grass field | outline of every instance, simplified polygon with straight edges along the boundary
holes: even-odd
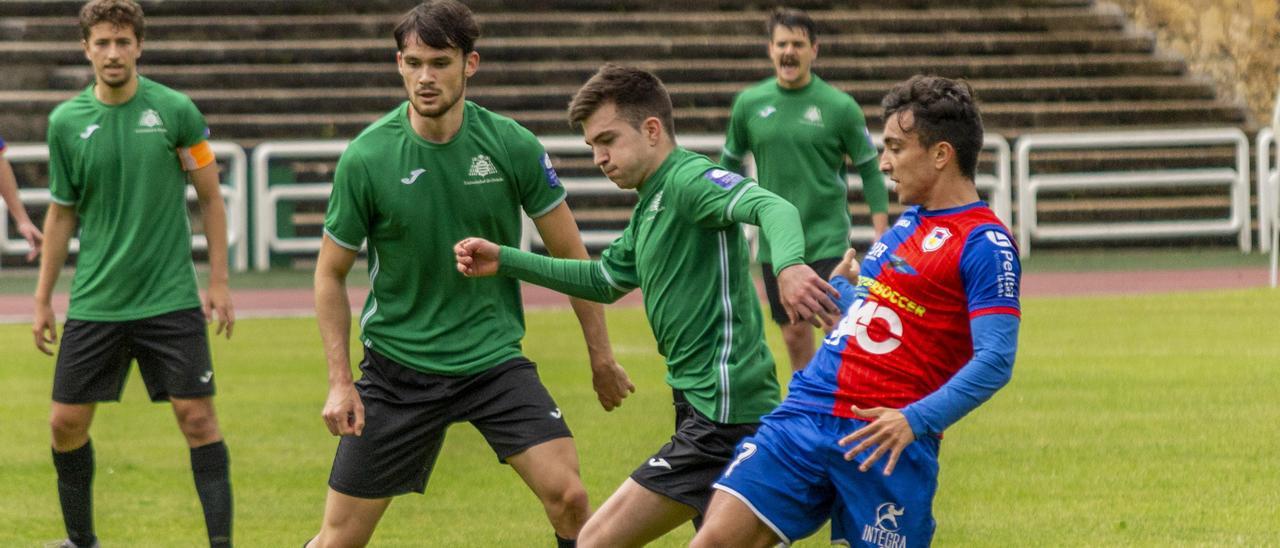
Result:
[[[943,444],[941,484],[935,506],[938,546],[1071,546],[1280,545],[1280,336],[1280,292],[1260,290],[1114,298],[1027,299],[1014,381],[984,407],[949,431]],[[326,388],[319,340],[313,320],[243,320],[234,340],[214,343],[220,416],[232,455],[237,544],[246,547],[297,546],[318,528],[334,442],[318,419]],[[621,409],[607,415],[595,404],[573,315],[551,311],[529,313],[526,345],[576,433],[584,477],[594,504],[599,504],[632,469],[670,436],[672,415],[661,364],[640,309],[612,309],[609,322],[617,352],[640,389]],[[122,403],[101,406],[93,432],[97,452],[96,515],[99,533],[107,546],[200,546],[204,531],[184,445],[167,406],[149,404],[135,371]],[[551,532],[536,502],[513,473],[497,463],[480,437],[466,424],[452,429],[426,496],[405,496],[394,502],[373,541],[379,546],[551,546]],[[38,546],[62,536],[46,423],[53,360],[34,351],[26,325],[0,325],[0,546]],[[686,544],[690,527],[659,541],[660,547]],[[823,532],[800,545],[827,545]],[[777,355],[782,348],[775,329],[769,337]]]

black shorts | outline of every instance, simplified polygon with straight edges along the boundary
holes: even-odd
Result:
[[[68,319],[65,323],[55,368],[52,399],[58,403],[77,404],[119,400],[133,360],[136,361],[152,402],[212,396],[215,392],[205,316],[199,307],[141,319],[116,322],[102,322]]]
[[[343,494],[363,498],[384,498],[411,492],[423,493],[449,426],[457,422],[470,421],[485,438],[500,462],[535,445],[572,435],[561,415],[560,409],[539,379],[534,362],[518,357],[475,375],[453,376],[422,373],[399,364],[369,348],[365,348],[365,356],[360,365],[362,376],[355,384],[365,409],[365,426],[361,436],[344,436],[340,439],[329,481],[330,487]]]
[[[761,263],[762,271],[762,278],[771,313],[772,319],[779,325],[786,325],[790,323],[780,300],[777,280],[771,263]],[[819,259],[807,264],[824,280],[828,280],[835,268],[841,261],[842,257]]]
[[[740,440],[755,433],[760,423],[736,424],[717,423],[701,415],[679,391],[674,391],[675,420],[676,430],[670,441],[630,475],[631,479],[647,489],[693,508],[701,515],[705,513],[712,494],[712,486],[733,457],[735,449]]]

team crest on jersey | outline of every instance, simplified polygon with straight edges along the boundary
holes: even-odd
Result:
[[[943,245],[952,235],[951,231],[944,227],[936,227],[922,240],[922,251],[927,252],[932,252],[940,249]]]
[[[715,168],[711,169],[704,173],[705,178],[726,190],[732,189],[745,178],[728,170]]]
[[[823,120],[821,110],[815,105],[808,108],[803,116],[804,120],[810,124],[819,125],[823,125]]]
[[[161,133],[166,131],[162,120],[158,112],[153,109],[147,109],[141,114],[135,133]]]
[[[504,180],[496,166],[488,156],[484,154],[480,154],[472,158],[468,172],[468,176],[472,178],[464,181],[464,185],[477,185],[501,182]]]
[[[547,179],[548,186],[551,188],[558,188],[562,186],[557,174],[552,164],[549,154],[544,152],[542,159],[542,163]]]
[[[761,118],[767,118],[773,114],[777,111],[776,107],[772,105],[769,105],[760,110],[758,114]]]

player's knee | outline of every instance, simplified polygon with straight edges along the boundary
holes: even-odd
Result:
[[[208,443],[215,441],[219,436],[217,421],[212,412],[200,411],[191,411],[180,414],[179,421],[180,429],[189,440]]]
[[[87,436],[89,425],[89,421],[81,417],[68,414],[54,413],[50,416],[50,426],[53,438],[56,446],[65,445],[66,442],[72,442]]]
[[[544,499],[544,504],[555,514],[575,516],[582,516],[581,520],[585,520],[585,516],[589,513],[589,503],[587,491],[579,482],[572,482],[556,490]]]

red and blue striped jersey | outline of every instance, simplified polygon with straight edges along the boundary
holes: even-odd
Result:
[[[848,306],[838,325],[825,339],[821,350],[805,369],[794,375],[783,407],[822,409],[840,417],[854,417],[849,406],[902,408],[936,391],[973,358],[974,348],[970,330],[970,319],[989,314],[1006,314],[1020,317],[1019,292],[1021,271],[1017,250],[1008,230],[984,202],[976,202],[962,207],[933,211],[910,207],[866,254],[856,286],[843,284],[841,306]]]

